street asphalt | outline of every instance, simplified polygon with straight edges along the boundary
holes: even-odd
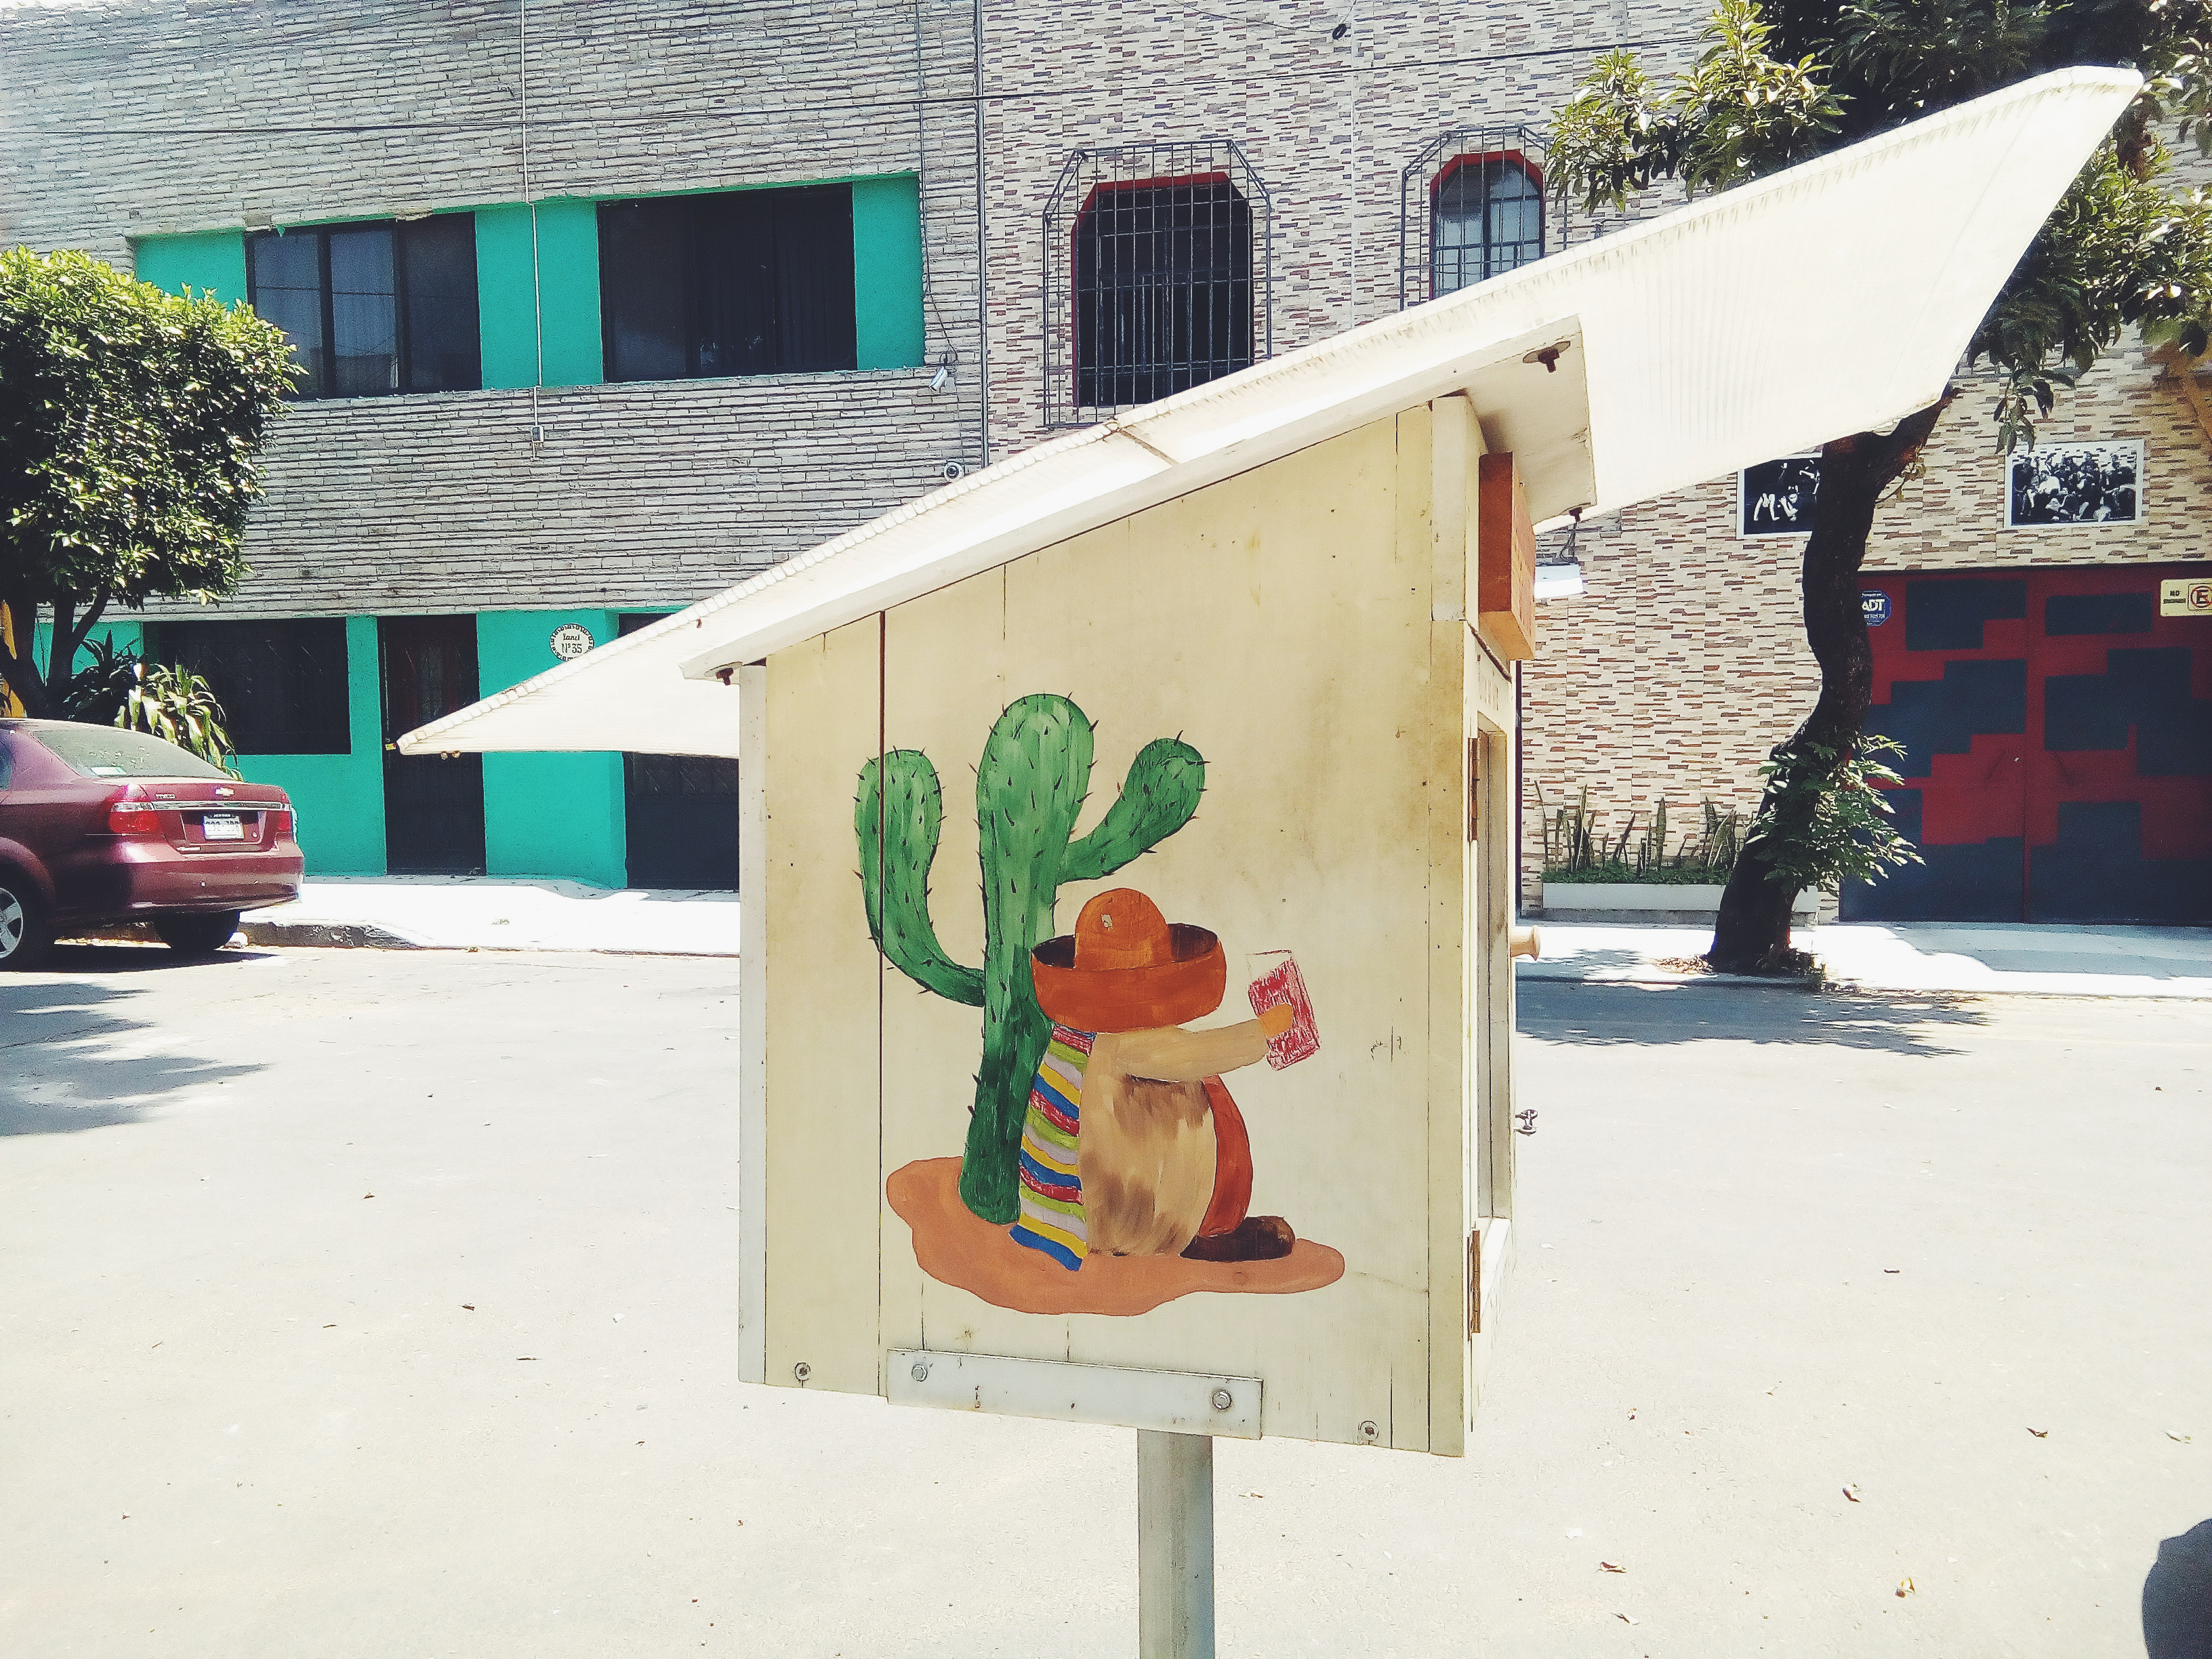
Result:
[[[344,950],[234,951],[196,965],[133,946],[66,946],[46,972],[0,983],[0,1650],[14,1659],[650,1656],[1115,1656],[1135,1650],[1133,1434],[917,1410],[734,1382],[736,963],[729,958]],[[1218,1448],[1218,1600],[1223,1654],[1727,1659],[1739,1655],[2141,1656],[2140,1599],[2160,1545],[2212,1517],[2212,1048],[2191,1004],[1548,983],[1522,988],[1519,1088],[1538,1133],[1521,1142],[1520,1262],[1471,1455],[1462,1462],[1272,1440]]]

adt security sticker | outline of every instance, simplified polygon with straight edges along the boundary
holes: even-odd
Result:
[[[1861,597],[1864,618],[1868,627],[1881,626],[1888,619],[1891,611],[1891,599],[1886,592],[1877,590],[1863,590]]]

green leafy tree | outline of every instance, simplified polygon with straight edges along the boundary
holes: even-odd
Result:
[[[1591,209],[1670,179],[1698,196],[1725,189],[2045,71],[2073,65],[2129,66],[2145,76],[2145,87],[2051,215],[1972,336],[1967,362],[1995,371],[1994,435],[2002,451],[2034,440],[2034,423],[2097,358],[2135,330],[2192,358],[2205,352],[2212,305],[2212,202],[2171,184],[2166,134],[2212,152],[2212,0],[1721,0],[1694,64],[1663,88],[1626,52],[1601,58],[1553,124],[1548,177],[1562,194]],[[1795,972],[1805,963],[1790,945],[1790,902],[1803,884],[1871,876],[1913,856],[1865,786],[1884,774],[1862,735],[1872,691],[1872,653],[1860,602],[1859,569],[1879,503],[1917,474],[1929,435],[1959,387],[1887,430],[1838,434],[1823,446],[1819,509],[1802,556],[1803,620],[1822,678],[1816,705],[1794,734],[1772,750],[1761,805],[1726,888],[1708,961],[1728,970]]]
[[[14,617],[14,647],[0,638],[0,675],[31,715],[60,715],[70,701],[78,648],[114,603],[135,608],[153,596],[222,597],[246,574],[241,544],[248,509],[262,493],[257,456],[295,373],[283,332],[240,304],[225,307],[207,295],[173,295],[76,251],[41,254],[20,247],[0,251],[0,600]],[[33,642],[41,620],[52,628],[46,662],[38,663]]]

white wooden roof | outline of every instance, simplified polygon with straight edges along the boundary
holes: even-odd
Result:
[[[524,750],[738,753],[737,696],[714,677],[790,645],[1441,395],[1468,391],[1490,445],[1517,454],[1537,519],[1624,507],[1899,417],[1939,396],[1975,326],[2039,225],[2140,82],[2129,70],[2076,69],[2041,76],[1033,448],[910,502],[703,602],[402,737],[405,752]],[[1532,356],[1565,341],[1554,373]]]

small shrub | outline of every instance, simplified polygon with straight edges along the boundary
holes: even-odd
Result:
[[[1602,813],[1590,810],[1588,788],[1580,789],[1574,802],[1549,811],[1539,787],[1539,808],[1543,811],[1545,881],[1586,884],[1724,884],[1741,852],[1744,837],[1737,810],[1717,808],[1710,799],[1701,801],[1699,828],[1673,846],[1668,801],[1662,799],[1638,836],[1638,813],[1632,811],[1618,835],[1601,835],[1597,823]]]

